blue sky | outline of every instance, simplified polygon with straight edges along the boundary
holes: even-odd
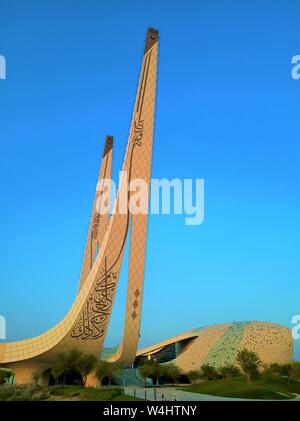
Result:
[[[7,80],[0,80],[0,233],[0,313],[6,316],[8,340],[20,339],[38,334],[51,327],[63,317],[74,300],[99,164],[105,135],[109,132],[115,136],[114,173],[116,178],[123,158],[140,68],[146,30],[149,25],[161,30],[157,105],[152,177],[205,178],[205,222],[197,227],[184,225],[184,216],[151,216],[149,226],[141,347],[198,326],[235,320],[256,320],[271,321],[291,327],[291,316],[300,314],[299,213],[299,171],[300,153],[299,104],[300,82],[291,78],[291,57],[300,53],[299,1],[200,1],[66,0],[48,1],[0,0],[0,53],[7,59]],[[107,345],[116,345],[121,335],[125,301],[126,264],[122,274]]]

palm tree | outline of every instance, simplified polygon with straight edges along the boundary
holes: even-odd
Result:
[[[238,351],[237,358],[237,360],[246,376],[248,384],[252,383],[251,382],[251,375],[257,371],[259,366],[261,365],[261,361],[259,357],[255,352],[245,349]]]

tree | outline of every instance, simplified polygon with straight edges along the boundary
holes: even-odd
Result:
[[[215,367],[212,366],[208,364],[203,364],[201,367],[202,373],[206,380],[214,380],[214,379],[218,378],[219,375]]]
[[[38,371],[34,371],[32,374],[32,379],[35,385],[37,385],[39,381],[42,376],[42,372]]]
[[[102,362],[102,361],[98,363],[96,369],[95,374],[101,385],[104,378],[107,377],[108,377],[109,381],[109,387],[111,384],[111,380],[112,382],[113,375],[115,372],[120,370],[120,366],[119,366],[115,364],[104,362]]]
[[[287,377],[288,381],[289,384],[292,372],[292,368],[293,368],[292,364],[286,363],[288,364],[281,364],[275,363],[270,365],[269,370],[270,372],[278,375]]]
[[[246,376],[248,384],[252,383],[251,382],[251,377],[258,369],[261,364],[261,361],[259,357],[255,352],[245,349],[238,351],[237,358],[237,360],[240,365],[242,370]]]
[[[202,375],[201,371],[199,370],[192,370],[186,374],[187,377],[190,382],[191,383],[195,383],[199,380],[201,379]]]
[[[272,363],[274,364],[270,364],[270,365],[266,371],[272,374],[281,374],[281,368],[280,364],[276,363]]]
[[[100,387],[102,386],[102,382],[103,380],[106,376],[106,363],[102,362],[99,362],[97,365],[95,373],[96,378],[99,380]]]
[[[11,376],[12,372],[10,369],[0,368],[0,385],[3,384],[5,384],[9,377]]]
[[[69,376],[81,376],[83,386],[85,387],[88,374],[92,372],[96,365],[97,359],[91,354],[86,354],[77,350],[78,349],[73,349],[66,353],[60,353],[56,355],[52,365],[51,372],[56,381],[57,384],[59,380],[65,384]]]
[[[233,365],[228,365],[220,368],[220,372],[221,376],[225,379],[231,379],[240,375],[241,373],[238,367],[237,367]]]
[[[77,368],[82,377],[83,383],[83,387],[85,387],[87,379],[88,374],[92,372],[96,365],[97,361],[96,357],[90,354],[81,354],[78,359],[77,364]]]
[[[177,365],[173,364],[171,364],[164,366],[165,368],[164,373],[163,373],[166,377],[170,378],[176,383],[182,374],[181,370],[179,369]]]
[[[300,362],[295,362],[292,364],[291,375],[292,377],[297,380],[300,381]]]
[[[159,383],[159,379],[164,376],[165,371],[165,367],[158,363],[159,362],[155,359],[151,359],[150,361],[149,359],[149,363],[152,367],[152,376],[156,381],[156,385],[160,384]]]
[[[58,384],[59,379],[62,378],[63,386],[66,383],[67,377],[75,373],[80,374],[79,367],[79,362],[80,358],[83,354],[76,349],[74,349],[66,353],[60,353],[55,356],[51,370],[52,374]]]
[[[55,384],[58,384],[59,380],[59,379],[62,375],[64,371],[64,363],[63,358],[64,360],[64,355],[65,354],[61,353],[57,355],[56,355],[51,368],[51,373],[55,380]]]
[[[292,369],[292,365],[288,363],[281,365],[280,370],[280,371],[282,375],[287,377],[288,381],[289,385],[290,384]]]
[[[153,371],[153,367],[147,362],[146,362],[138,368],[139,372],[141,376],[144,380],[144,385],[146,388],[147,384],[147,378],[148,378],[152,375]]]
[[[145,371],[145,375],[154,379],[157,386],[159,383],[159,379],[162,377],[167,376],[167,366],[162,365],[158,363],[159,362],[155,359],[149,359],[142,365],[146,367],[141,370]],[[145,379],[145,376],[144,378],[141,372],[140,372],[143,378]]]

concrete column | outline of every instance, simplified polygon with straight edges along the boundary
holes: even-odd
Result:
[[[16,380],[16,384],[33,384],[34,382],[32,378],[33,373],[37,371],[41,373],[41,378],[39,382],[38,383],[42,382],[42,383],[46,382],[46,378],[43,378],[42,373],[49,368],[48,366],[42,363],[21,361],[22,362],[18,362],[10,364],[9,366],[13,371],[15,375]]]
[[[87,387],[95,387],[99,384],[99,380],[96,377],[95,372],[90,373],[87,377],[86,386]]]

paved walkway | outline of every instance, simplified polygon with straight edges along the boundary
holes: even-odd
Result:
[[[175,388],[169,387],[162,387],[156,388],[156,400],[155,397],[155,388],[146,388],[138,387],[128,386],[124,388],[124,393],[130,396],[134,396],[151,401],[216,401],[255,401],[255,399],[246,399],[223,397],[203,394],[184,391]],[[297,397],[290,400],[295,401],[300,401],[300,395],[297,395]]]

